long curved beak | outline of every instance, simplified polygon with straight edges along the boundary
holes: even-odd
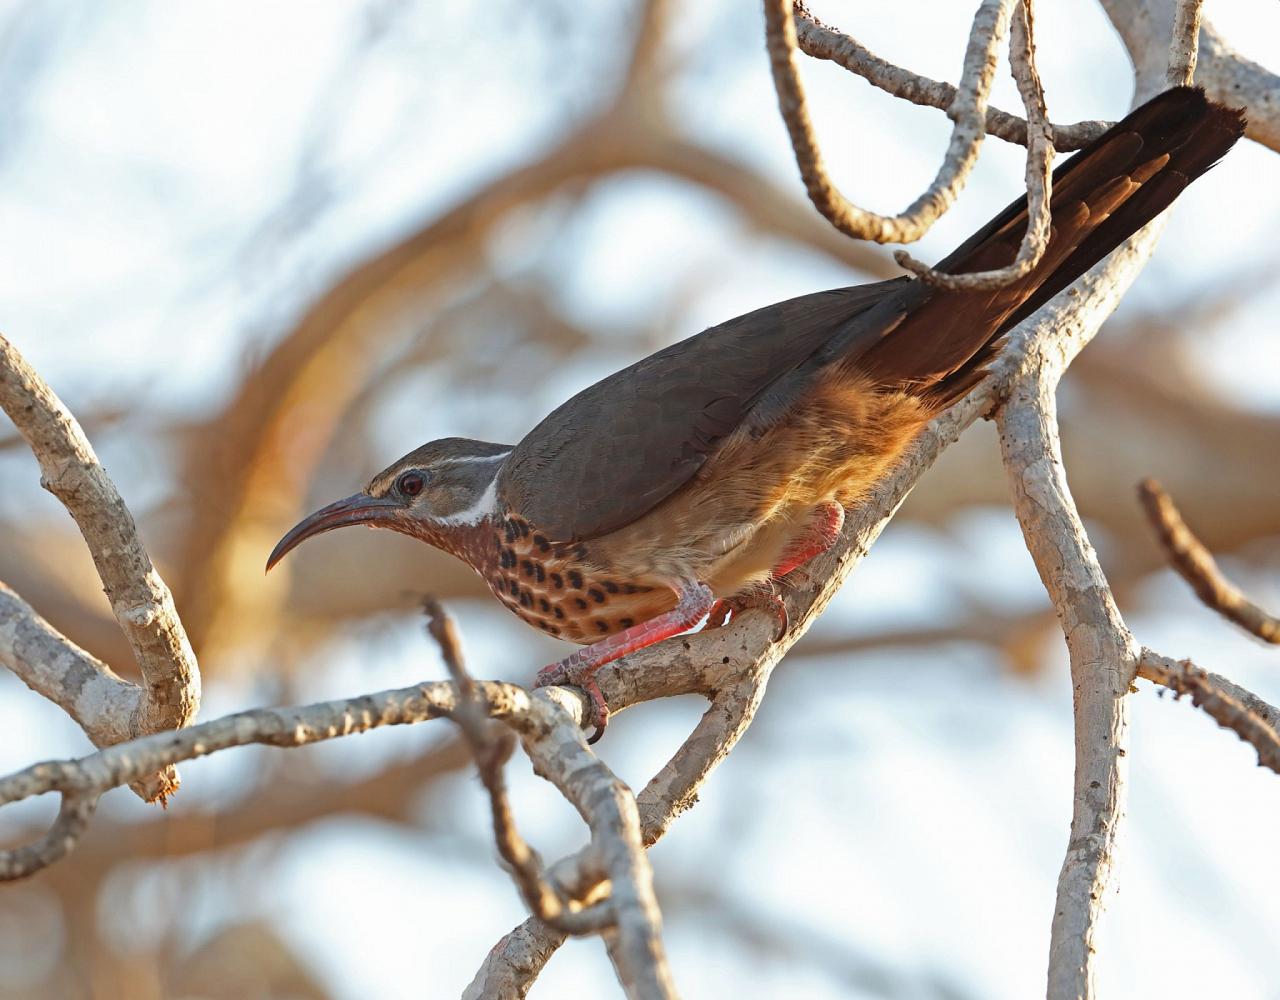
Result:
[[[338,528],[356,524],[387,525],[395,519],[395,513],[403,509],[403,504],[395,499],[374,497],[364,493],[358,493],[333,503],[313,513],[294,526],[276,545],[266,562],[266,571],[270,571],[286,554],[303,541],[316,535]]]

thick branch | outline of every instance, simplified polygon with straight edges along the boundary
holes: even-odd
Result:
[[[0,581],[0,661],[33,690],[58,705],[81,727],[96,746],[106,746],[126,740],[137,733],[136,721],[143,709],[144,695],[141,688],[117,676],[109,667],[64,637],[7,586]]]
[[[1227,105],[1246,107],[1248,116],[1246,135],[1273,150],[1280,151],[1280,75],[1241,56],[1221,36],[1208,21],[1201,20],[1198,53],[1195,65],[1195,81],[1205,88],[1210,97]],[[1157,91],[1167,81],[1176,10],[1175,0],[1101,0],[1104,9],[1123,41],[1137,72],[1140,97]]]
[[[1051,936],[1048,993],[1049,999],[1092,996],[1096,929],[1112,879],[1115,847],[1124,806],[1128,714],[1124,699],[1133,675],[1136,651],[1081,522],[1065,480],[1057,431],[1054,395],[1058,373],[1048,368],[1044,374],[1020,381],[998,415],[1002,452],[1009,474],[1015,507],[1026,543],[1060,619],[1069,650],[1074,697],[1076,745],[1075,787],[1070,842],[1060,876]]]
[[[200,695],[199,669],[169,591],[152,564],[138,536],[132,516],[73,416],[6,338],[0,337],[0,404],[29,445],[40,466],[43,486],[60,500],[76,522],[89,549],[118,624],[132,647],[143,676],[144,695],[128,723],[132,734],[178,728],[190,722],[198,711]],[[176,773],[165,774],[144,792],[149,798],[163,797],[177,788]]]

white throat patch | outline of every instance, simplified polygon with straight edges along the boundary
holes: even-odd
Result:
[[[449,465],[468,464],[494,464],[494,468],[492,476],[483,492],[475,504],[468,508],[437,519],[437,523],[449,526],[468,526],[473,525],[498,512],[496,489],[498,475],[501,469],[501,462],[512,452],[508,451],[489,456],[448,460]]]

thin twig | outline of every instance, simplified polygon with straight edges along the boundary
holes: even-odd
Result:
[[[0,851],[0,881],[9,881],[28,877],[61,859],[78,843],[94,814],[99,800],[99,794],[68,791],[63,792],[58,815],[48,831],[34,843],[10,850]]]
[[[606,899],[582,908],[572,909],[567,899],[547,880],[541,858],[519,834],[505,785],[504,766],[514,751],[516,739],[510,731],[491,722],[485,701],[465,665],[456,623],[436,598],[426,598],[423,609],[428,618],[428,630],[439,646],[444,662],[459,691],[459,703],[452,717],[462,731],[472,750],[481,780],[489,796],[495,840],[500,856],[511,871],[522,897],[535,916],[569,936],[595,933],[615,924],[615,919],[610,900]]]
[[[1189,694],[1193,703],[1225,728],[1231,730],[1256,750],[1260,764],[1280,774],[1280,731],[1276,730],[1280,712],[1251,693],[1220,677],[1203,670],[1188,660],[1177,661],[1143,648],[1138,665],[1139,675],[1167,687],[1178,695]]]
[[[1027,148],[1025,179],[1028,198],[1028,220],[1026,230],[1013,262],[1003,268],[963,274],[950,274],[936,270],[912,257],[903,250],[895,251],[894,258],[899,265],[921,277],[928,284],[952,290],[992,290],[1006,286],[1024,278],[1039,264],[1047,248],[1051,230],[1050,198],[1052,191],[1052,164],[1054,149],[1043,88],[1035,61],[1033,0],[1018,0],[1012,19],[1010,53],[1011,69],[1027,113]]]
[[[1211,553],[1186,524],[1173,500],[1156,480],[1147,478],[1138,485],[1138,495],[1148,519],[1157,534],[1171,565],[1190,585],[1202,603],[1255,636],[1272,644],[1280,644],[1280,620],[1253,602],[1223,575]]]
[[[795,6],[797,38],[800,47],[808,56],[834,62],[885,92],[917,105],[947,111],[956,99],[958,91],[954,85],[927,77],[902,68],[879,57],[851,36],[822,23],[797,2]],[[1059,152],[1072,151],[1083,147],[1106,131],[1113,123],[1091,119],[1068,125],[1049,125],[1054,145]],[[1018,145],[1027,145],[1027,119],[988,106],[985,127],[987,134]]]
[[[1008,28],[1013,0],[982,0],[975,16],[965,56],[960,86],[948,113],[955,123],[945,159],[930,187],[901,215],[885,216],[863,210],[847,200],[830,180],[815,136],[803,85],[798,76],[796,27],[793,12],[793,0],[764,0],[767,44],[779,108],[787,128],[799,170],[812,203],[838,230],[856,239],[904,243],[916,241],[950,208],[973,168],[985,133],[987,101],[996,66],[998,47]]]
[[[1166,80],[1168,87],[1188,86],[1193,83],[1197,59],[1203,0],[1176,0],[1172,37],[1169,50],[1169,59]]]

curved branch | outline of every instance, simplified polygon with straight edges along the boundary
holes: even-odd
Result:
[[[34,843],[16,849],[0,851],[0,881],[9,881],[27,877],[63,858],[76,844],[87,828],[99,801],[99,794],[66,790],[62,792],[62,799],[57,817],[47,833]]]
[[[0,404],[29,445],[40,466],[42,485],[59,499],[76,522],[86,542],[120,628],[130,644],[143,675],[144,689],[136,713],[126,721],[132,734],[178,728],[190,722],[199,710],[200,678],[197,663],[171,595],[141,543],[132,516],[71,413],[6,338],[0,336]],[[163,798],[177,789],[177,774],[170,771],[139,791],[150,799]],[[148,778],[144,773],[131,780]]]
[[[61,708],[76,722],[96,746],[105,746],[121,742],[136,734],[133,723],[143,710],[144,692],[140,687],[121,678],[107,665],[73,643],[55,629],[8,586],[0,581],[0,661],[33,690]]]
[[[834,62],[889,94],[914,104],[946,111],[952,106],[958,95],[958,89],[950,83],[938,81],[902,68],[877,56],[851,36],[825,25],[797,3],[796,8],[797,39],[801,49],[809,56]],[[1107,130],[1113,123],[1093,120],[1066,125],[1049,125],[1054,147],[1062,152],[1080,149]],[[1027,145],[1027,120],[989,105],[984,125],[987,134],[1018,145]]]
[[[988,96],[996,67],[998,47],[1008,28],[1013,0],[983,0],[974,18],[957,96],[947,112],[955,123],[945,159],[929,188],[904,212],[892,217],[866,211],[850,203],[830,180],[817,143],[797,65],[797,37],[792,0],[765,0],[766,37],[779,109],[788,130],[796,161],[810,198],[816,208],[836,228],[854,239],[906,243],[920,239],[938,218],[950,208],[973,168],[984,136]]]
[[[900,250],[894,253],[895,261],[930,284],[952,290],[995,290],[1025,278],[1040,262],[1048,246],[1051,225],[1052,161],[1054,149],[1043,87],[1035,61],[1033,0],[1018,0],[1012,21],[1010,54],[1011,68],[1027,113],[1027,153],[1025,171],[1028,205],[1027,227],[1014,260],[1007,266],[987,271],[951,274],[935,270]]]

